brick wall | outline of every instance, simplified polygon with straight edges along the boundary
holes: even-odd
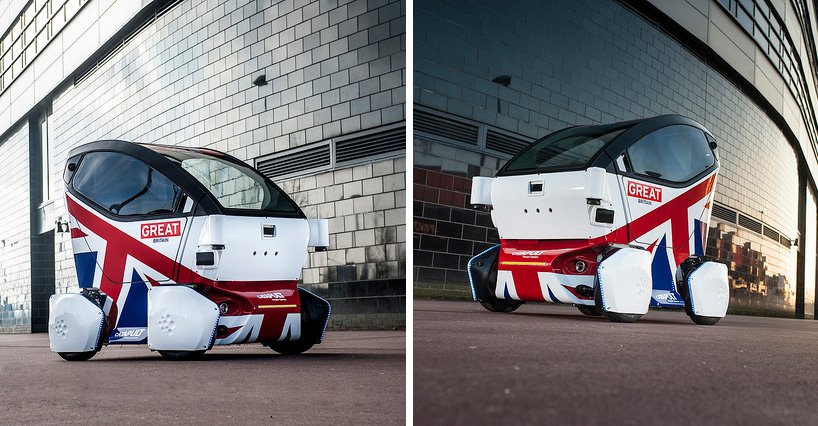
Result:
[[[53,100],[50,127],[54,150],[54,179],[60,182],[67,151],[80,144],[106,138],[165,144],[206,147],[224,151],[251,164],[257,158],[326,139],[405,120],[405,4],[401,1],[378,0],[264,1],[185,1],[137,34],[129,43],[80,83],[66,89]],[[401,229],[404,161],[400,158],[373,162],[278,183],[293,196],[310,217],[332,218],[332,240],[329,253],[311,255],[304,277],[305,284],[322,295],[338,299],[331,326],[352,328],[403,327],[404,321],[405,244]],[[55,236],[57,292],[77,290],[68,234]],[[62,187],[55,189],[55,215],[65,215]],[[269,84],[258,87],[251,82],[264,73]],[[342,317],[341,305],[352,306],[346,310],[350,317]],[[354,269],[338,278],[338,270]]]
[[[29,185],[28,126],[24,125],[9,138],[0,142],[0,203],[3,207],[0,211],[0,273],[0,332],[29,332],[31,325],[31,275],[29,203]]]
[[[415,287],[422,293],[427,289],[441,290],[450,296],[463,296],[471,294],[462,284],[467,283],[466,266],[471,256],[499,243],[499,238],[488,213],[469,208],[468,199],[471,187],[471,179],[442,172],[437,170],[414,167],[413,174],[414,216],[413,221],[413,253],[415,265],[419,265],[414,270]]]
[[[764,222],[791,238],[796,238],[799,176],[796,155],[785,136],[765,112],[724,77],[676,41],[616,1],[570,1],[528,2],[520,0],[490,1],[447,0],[443,1],[417,0],[415,7],[415,59],[414,100],[420,107],[482,126],[508,131],[530,140],[571,125],[612,122],[671,113],[684,114],[704,124],[717,138],[723,167],[717,184],[716,201]],[[471,216],[441,200],[437,178],[432,182],[416,182],[413,191],[416,198],[414,225],[416,287],[470,295],[462,266],[463,258],[476,253],[485,241],[456,236],[458,228],[447,224],[455,212],[467,219],[456,223],[472,226]],[[492,175],[509,157],[484,150],[484,132],[471,144],[444,141],[416,131],[414,138],[415,167],[441,173],[449,179]],[[794,306],[796,251],[738,226],[731,231],[737,241],[764,255],[766,272],[753,274],[756,281],[777,280],[788,294],[775,298],[764,295],[757,304],[792,313]],[[458,268],[444,259],[451,245],[468,247],[471,242],[471,251],[458,252]],[[510,75],[511,83],[507,88],[491,81],[499,75]],[[736,291],[734,301],[746,297]]]

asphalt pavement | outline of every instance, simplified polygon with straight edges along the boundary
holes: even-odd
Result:
[[[87,362],[66,362],[49,350],[47,334],[0,335],[0,424],[276,424],[335,424],[405,424],[405,331],[359,331],[354,332],[328,332],[324,342],[299,356],[282,356],[259,344],[216,347],[198,361],[168,361],[145,346],[108,346]]]
[[[618,324],[580,314],[573,306],[529,304],[510,314],[488,312],[475,302],[414,301],[414,418],[417,425],[539,424],[566,425],[717,424],[818,424],[818,321],[731,315],[715,326],[697,326],[682,312],[652,311],[634,324]]]

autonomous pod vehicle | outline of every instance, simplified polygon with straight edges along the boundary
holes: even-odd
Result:
[[[652,307],[684,309],[695,324],[713,325],[726,315],[729,298],[727,266],[704,257],[719,162],[716,141],[701,124],[680,115],[665,115],[656,117],[604,125],[577,126],[557,131],[529,145],[505,164],[494,177],[475,177],[472,182],[471,203],[489,209],[501,243],[472,258],[467,267],[474,299],[491,312],[511,312],[525,302],[545,302],[573,304],[585,315],[602,316],[613,322],[634,322]]]
[[[64,172],[69,229],[80,293],[56,294],[50,297],[48,330],[51,350],[67,360],[89,360],[106,344],[146,344],[167,359],[189,359],[198,357],[215,345],[259,342],[282,354],[298,354],[322,341],[330,312],[330,303],[297,285],[310,247],[325,251],[329,241],[327,219],[307,219],[300,207],[269,179],[232,156],[212,150],[104,140],[81,145],[69,152]]]

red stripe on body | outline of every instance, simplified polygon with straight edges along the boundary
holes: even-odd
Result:
[[[537,274],[538,270],[528,267],[520,267],[512,270],[512,274],[515,286],[515,290],[519,299],[529,301],[545,301],[544,295],[540,286]]]
[[[658,239],[657,239],[647,247],[647,250],[651,252],[652,254],[654,251],[655,246],[658,242]]]
[[[88,235],[78,228],[71,228],[70,231],[70,236],[72,239],[75,238],[80,238],[85,237]]]
[[[671,232],[672,246],[676,263],[679,264],[690,256],[689,239],[691,234],[688,221],[688,209],[694,204],[710,194],[715,183],[716,174],[715,173],[692,188],[661,206],[626,225],[629,229],[630,241],[635,240],[656,228],[669,219],[671,223]]]

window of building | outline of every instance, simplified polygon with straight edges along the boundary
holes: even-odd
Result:
[[[807,83],[804,70],[795,45],[782,17],[770,5],[769,0],[717,0],[755,42],[776,68],[796,100],[802,113],[807,117],[814,118],[815,114],[812,104],[805,96]],[[790,2],[797,17],[793,24],[803,27],[809,23],[803,1]],[[808,135],[813,144],[818,143],[818,131],[813,120],[806,120]]]
[[[181,189],[166,177],[142,162],[132,157],[117,152],[91,152],[83,157],[73,179],[73,186],[75,190],[106,211],[121,216],[127,216],[170,213],[175,211],[181,197]]]
[[[627,156],[633,171],[638,174],[674,182],[686,182],[706,170],[714,164],[715,157],[702,131],[693,127],[684,125],[674,125],[660,129],[645,136],[627,149]]]
[[[46,46],[68,21],[70,21],[89,0],[37,0],[28,2],[20,13],[13,21],[6,33],[0,36],[0,84],[0,93],[8,88],[11,84]]]
[[[51,173],[51,154],[48,125],[50,114],[47,110],[40,122],[41,169],[42,191],[42,202],[45,202],[51,199],[53,195]]]

